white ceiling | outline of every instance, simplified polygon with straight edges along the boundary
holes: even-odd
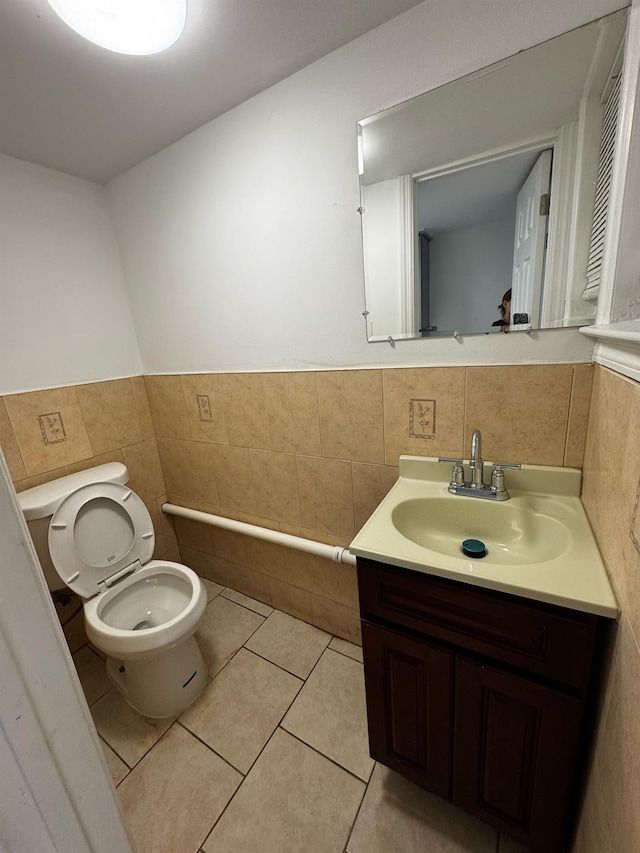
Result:
[[[46,0],[1,0],[0,11],[0,152],[102,183],[104,183],[193,130],[341,46],[418,4],[417,0],[189,0],[186,30],[175,46],[158,55],[146,57],[123,56],[94,46],[70,30],[54,13]]]
[[[485,164],[417,183],[418,229],[426,229],[433,238],[445,233],[512,217],[515,225],[516,197],[539,155],[539,150],[502,158]]]

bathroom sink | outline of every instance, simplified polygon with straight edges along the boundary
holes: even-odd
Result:
[[[451,466],[430,458],[401,456],[399,467],[399,479],[351,543],[350,551],[358,557],[586,612],[617,618],[618,607],[594,537],[580,499],[582,474],[578,469],[523,465],[521,469],[504,471],[509,499],[500,501],[450,493]],[[472,556],[463,552],[462,543],[468,539],[481,540],[486,549],[486,556]],[[486,462],[483,482],[491,479],[491,464]],[[361,561],[359,572],[366,571],[366,562]]]
[[[462,557],[462,541],[469,539],[482,540],[487,552],[483,559],[505,565],[517,565],[542,563],[555,558],[567,551],[571,541],[569,530],[564,524],[531,505],[525,505],[516,499],[504,503],[466,497],[448,495],[440,497],[414,498],[400,502],[392,509],[391,520],[397,531],[417,545],[443,555]]]

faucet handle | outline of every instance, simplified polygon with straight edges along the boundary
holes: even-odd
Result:
[[[437,461],[442,462],[452,463],[453,465],[449,487],[450,491],[456,488],[456,487],[464,485],[464,475],[463,460],[459,458],[443,457],[439,457]]]
[[[506,488],[505,483],[503,468],[520,469],[521,467],[521,463],[493,463],[493,468],[491,478],[491,490],[497,494],[499,500],[505,500],[509,498],[509,494]]]

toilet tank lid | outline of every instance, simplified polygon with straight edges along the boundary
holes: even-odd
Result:
[[[51,516],[66,497],[78,489],[91,483],[112,482],[124,484],[128,483],[128,471],[124,464],[117,462],[113,462],[86,469],[82,471],[62,477],[18,493],[18,501],[27,521]]]

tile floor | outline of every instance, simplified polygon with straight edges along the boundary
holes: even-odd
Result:
[[[205,580],[209,601],[198,637],[213,678],[201,697],[176,719],[152,724],[132,712],[107,679],[102,659],[87,645],[75,653],[74,659],[130,830],[140,853],[375,853],[525,853],[522,849],[488,827],[373,761],[368,755],[362,649],[240,594]]]

